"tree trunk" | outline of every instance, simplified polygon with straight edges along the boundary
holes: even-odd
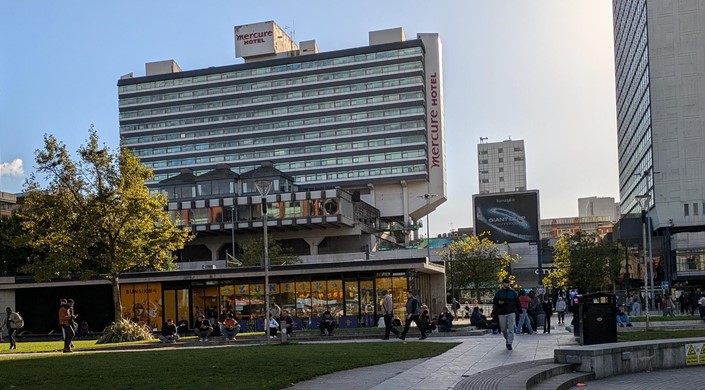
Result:
[[[122,317],[122,309],[120,291],[119,280],[118,276],[111,279],[112,289],[113,294],[114,312],[114,321],[119,321]]]

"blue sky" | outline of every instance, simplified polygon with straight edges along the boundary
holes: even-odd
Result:
[[[439,32],[443,45],[443,57],[448,201],[430,216],[431,235],[472,225],[471,196],[478,191],[476,148],[481,136],[493,142],[510,138],[526,140],[528,188],[541,190],[541,218],[576,216],[578,196],[618,196],[616,133],[611,1],[419,1],[271,1],[265,2],[221,1],[186,2],[174,1],[96,1],[4,0],[0,18],[0,191],[21,192],[23,180],[33,171],[33,155],[45,133],[53,134],[74,150],[83,142],[92,123],[103,141],[113,148],[119,144],[116,80],[125,73],[144,75],[144,62],[173,59],[185,70],[240,63],[234,55],[233,26],[269,20],[294,28],[296,41],[316,39],[320,52],[367,45],[369,31],[403,26],[408,39],[420,32]]]

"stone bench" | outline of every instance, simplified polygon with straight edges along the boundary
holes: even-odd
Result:
[[[686,344],[705,344],[705,338],[696,338],[640,341],[589,345],[562,348],[554,351],[554,359],[555,363],[574,364],[577,372],[593,372],[596,379],[614,376],[654,370],[686,367]],[[692,355],[687,359],[692,363],[698,364],[699,357],[701,364],[705,364],[705,349],[701,358],[700,351],[695,351],[696,355]]]

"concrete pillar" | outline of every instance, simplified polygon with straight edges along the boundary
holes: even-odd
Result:
[[[211,251],[211,260],[220,260],[218,252],[222,245],[222,243],[208,243],[204,245]]]
[[[305,241],[309,244],[310,248],[310,255],[318,255],[318,245],[322,242],[325,237],[317,237],[313,238],[304,238]]]

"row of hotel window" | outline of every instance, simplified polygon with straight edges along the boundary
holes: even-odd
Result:
[[[319,68],[324,68],[338,66],[342,66],[353,63],[360,63],[423,54],[422,47],[414,47],[373,53],[364,54],[290,64],[265,67],[228,72],[166,80],[134,84],[124,85],[119,87],[119,94],[131,92],[154,89],[214,82],[221,80],[225,80],[254,77],[277,73],[294,72]]]
[[[255,104],[267,102],[314,97],[375,90],[415,84],[423,85],[423,77],[404,77],[406,74],[400,74],[394,79],[367,82],[363,79],[366,75],[396,73],[402,72],[407,73],[423,69],[422,63],[391,65],[383,67],[341,72],[334,74],[328,74],[308,76],[291,79],[282,79],[243,84],[214,87],[206,89],[167,93],[120,99],[119,105],[124,108],[129,105],[138,105],[159,102],[179,100],[187,100],[200,97],[229,95],[244,91],[256,89],[261,90],[264,94],[268,90],[289,85],[310,85],[309,89],[324,81],[335,80],[346,78],[347,84],[330,87],[325,87],[286,92],[276,92],[268,94],[252,96],[218,102],[213,104],[219,104],[211,107],[208,103],[193,104],[174,106],[159,110],[154,109],[150,110],[126,111],[129,116],[121,116],[122,119],[173,112],[190,111],[196,109],[203,109],[235,105]]]
[[[424,160],[424,163],[403,166],[387,167],[363,169],[340,171],[325,173],[293,175],[296,183],[312,183],[359,178],[366,178],[379,176],[398,175],[426,173],[426,165]],[[176,176],[181,173],[175,172],[173,173],[155,174],[154,181],[161,181]],[[248,170],[256,168],[258,166],[251,166]]]
[[[416,128],[425,128],[425,122],[421,120],[408,120],[397,122],[364,126],[335,127],[335,129],[315,130],[283,135],[269,136],[259,128],[250,125],[202,130],[159,134],[135,137],[122,137],[121,142],[126,145],[140,144],[173,140],[180,140],[192,138],[208,138],[231,134],[256,133],[257,137],[241,140],[245,145],[260,142],[264,144],[283,142],[289,142],[307,139],[313,139],[338,136],[339,137],[360,134],[366,134]],[[161,154],[165,152],[165,148],[155,148],[154,151],[143,155],[156,154]],[[207,149],[210,144],[195,144],[196,150]]]
[[[209,180],[197,180],[197,182],[193,184],[159,186],[159,188],[152,188],[151,192],[164,194],[169,199],[184,199],[215,195],[257,194],[258,192],[254,181],[242,181],[238,184],[237,180],[231,179]],[[293,192],[299,189],[287,180],[276,179],[272,181],[272,194],[277,192],[284,193]]]
[[[513,161],[524,161],[524,157],[520,156],[518,156],[513,158]],[[481,159],[480,162],[480,164],[487,164],[489,163],[488,159]],[[498,157],[498,163],[504,163],[504,158],[500,157],[499,159]]]
[[[256,318],[264,318],[264,283],[234,283],[223,282],[219,285],[194,286],[189,289],[172,290],[163,288],[160,283],[121,284],[121,299],[123,316],[134,321],[149,324],[151,328],[161,329],[163,322],[167,319],[172,319],[176,322],[184,320],[192,324],[198,314],[213,315],[217,319],[224,310],[236,312],[239,319]],[[283,309],[290,311],[293,316],[304,318],[318,317],[327,310],[337,317],[346,316],[381,315],[382,291],[387,290],[392,294],[395,313],[404,313],[408,282],[405,273],[386,274],[366,279],[294,280],[270,283],[269,289],[270,299]]]
[[[326,145],[316,145],[305,147],[285,148],[273,150],[263,150],[255,152],[227,153],[217,155],[153,161],[144,161],[143,163],[148,169],[184,166],[199,164],[215,163],[285,156],[291,156],[356,150],[363,154],[368,149],[368,153],[377,151],[381,147],[404,145],[425,144],[425,136],[421,135],[397,137],[382,139],[376,139],[352,142],[344,142]],[[391,152],[389,153],[374,153],[355,157],[356,162],[390,161],[413,157],[408,154],[404,155],[400,152]],[[338,163],[336,158],[310,160],[309,166],[319,166],[334,165],[330,163],[336,161],[335,165],[353,162],[353,156]],[[417,156],[423,156],[425,152],[421,150],[416,152]]]
[[[145,122],[138,124],[120,126],[121,131],[131,131],[208,123],[226,121],[231,121],[255,118],[268,117],[273,117],[315,110],[329,111],[350,106],[356,106],[361,109],[370,105],[400,101],[411,101],[418,100],[422,102],[424,96],[423,92],[410,92],[408,93],[394,94],[383,96],[366,97],[328,102],[265,109],[261,110],[243,111],[226,114],[157,121]],[[345,120],[366,118],[369,116],[356,113],[350,114],[343,114],[327,117],[329,121],[340,121]],[[304,119],[302,124],[306,125],[306,119]],[[382,116],[395,115],[393,114],[387,114]]]

